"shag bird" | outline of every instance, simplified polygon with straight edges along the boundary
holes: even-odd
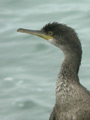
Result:
[[[52,112],[50,116],[49,120],[90,120],[90,91],[87,90],[84,86],[80,84],[78,75],[79,67],[81,62],[82,54],[82,49],[81,44],[77,35],[74,30],[66,25],[55,22],[51,23],[49,23],[46,25],[40,30],[29,30],[21,28],[17,30],[18,32],[27,33],[33,35],[35,35],[41,37],[45,39],[52,44],[56,46],[62,50],[64,54],[64,58],[58,78],[56,84],[56,102]]]

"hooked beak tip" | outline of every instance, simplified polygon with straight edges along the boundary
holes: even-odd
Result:
[[[20,28],[16,30],[18,31],[16,32],[20,32],[24,29]]]

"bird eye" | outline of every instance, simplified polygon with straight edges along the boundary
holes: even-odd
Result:
[[[52,36],[54,34],[52,33],[54,32],[50,31],[49,30],[48,35]]]

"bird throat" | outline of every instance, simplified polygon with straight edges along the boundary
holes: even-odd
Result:
[[[78,59],[77,56],[69,55],[71,56],[65,56],[65,58],[61,66],[61,68],[60,72],[58,76],[58,79],[56,83],[56,104],[61,106],[65,106],[66,109],[67,104],[69,104],[72,98],[73,97],[71,96],[75,94],[75,90],[78,83],[79,83],[78,72],[81,59],[82,58]]]
[[[66,89],[66,91],[70,88],[67,88],[71,85],[69,84],[74,84],[78,82],[79,82],[78,75],[79,68],[81,60],[81,57],[78,58],[77,54],[71,54],[73,55],[69,54],[71,55],[66,55],[62,64],[61,67],[60,74],[59,72],[58,79],[56,85],[56,92],[65,91]]]

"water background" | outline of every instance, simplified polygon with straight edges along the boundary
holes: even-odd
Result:
[[[41,29],[46,23],[55,21],[66,24],[74,28],[78,34],[82,44],[83,52],[82,63],[80,69],[79,75],[80,77],[80,81],[86,88],[90,90],[90,0],[0,0],[0,120],[48,120],[53,107],[55,102],[55,84],[60,67],[63,59],[63,55],[61,51],[57,48],[51,45],[44,40],[40,38],[33,36],[25,34],[17,33],[17,29],[21,27],[25,28],[36,29]]]

